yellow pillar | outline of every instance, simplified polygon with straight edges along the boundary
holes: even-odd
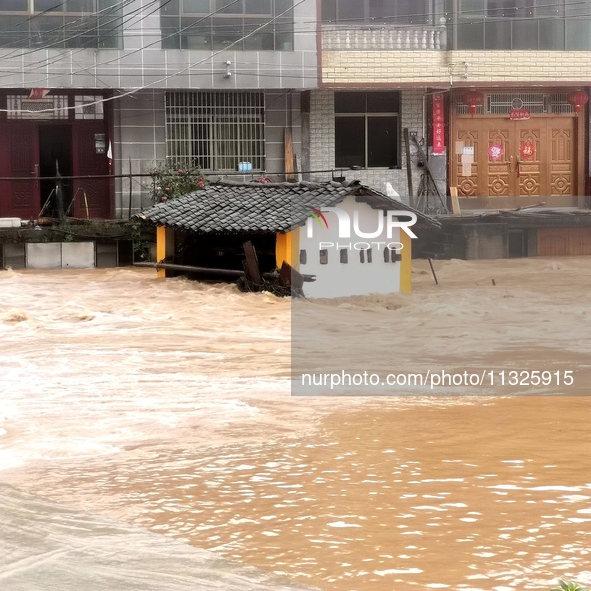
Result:
[[[163,226],[158,226],[156,236],[156,256],[157,262],[161,262],[166,258],[168,254],[173,254],[167,252],[167,247],[170,241],[167,241],[167,234],[171,232],[170,229],[167,233],[167,228]],[[166,271],[163,269],[159,269],[157,272],[157,278],[166,278]]]
[[[294,268],[299,264],[299,259],[297,255],[299,243],[299,229],[297,229],[287,233],[276,233],[276,265],[278,269],[280,269],[284,261]]]
[[[412,254],[412,240],[402,229],[400,232],[400,241],[403,246],[401,253],[400,272],[400,291],[404,293],[411,293]]]

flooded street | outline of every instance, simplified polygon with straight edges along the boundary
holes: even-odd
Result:
[[[84,552],[85,571],[104,583],[87,589],[209,589],[207,581],[223,578],[222,589],[287,589],[308,586],[326,591],[383,591],[402,588],[483,590],[550,589],[558,577],[591,583],[591,340],[591,257],[435,262],[440,285],[435,286],[425,261],[416,261],[412,294],[303,303],[301,322],[343,337],[345,344],[371,338],[384,344],[379,360],[351,344],[343,346],[343,359],[352,367],[404,371],[573,371],[573,384],[473,386],[432,390],[397,388],[374,397],[291,397],[290,301],[265,294],[241,294],[231,285],[202,285],[182,279],[158,281],[151,270],[0,272],[0,318],[2,387],[0,410],[0,515],[10,515],[8,523],[0,517],[0,589],[41,589],[49,566],[67,581],[76,581],[71,552]],[[312,369],[322,370],[325,352],[320,346],[311,360]],[[65,519],[69,531],[55,529]]]

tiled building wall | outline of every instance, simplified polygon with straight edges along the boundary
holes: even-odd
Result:
[[[133,0],[125,5],[123,36],[123,49],[61,49],[53,48],[21,51],[14,48],[0,48],[0,58],[5,72],[1,84],[3,88],[22,87],[124,89],[144,87],[179,89],[192,88],[217,88],[224,89],[249,88],[304,88],[315,87],[317,79],[316,31],[309,24],[316,18],[316,0],[305,0],[294,7],[294,51],[209,51],[161,49],[160,17],[153,0]],[[231,77],[225,78],[227,60],[231,62]]]
[[[402,165],[400,169],[370,169],[356,170],[342,169],[342,176],[345,176],[347,181],[359,179],[362,183],[386,193],[386,183],[390,183],[396,192],[408,203],[408,190],[405,147],[402,138],[402,129],[409,128],[409,132],[416,132],[419,140],[423,137],[423,89],[401,91],[401,140],[400,145]],[[310,139],[310,179],[318,181],[331,180],[331,170],[335,170],[335,176],[341,176],[341,169],[335,169],[334,92],[330,90],[319,90],[311,92],[309,133]],[[416,152],[411,142],[411,159],[413,186],[413,193],[416,195],[423,169],[417,166]]]
[[[285,180],[283,173],[285,169],[285,130],[290,128],[292,132],[293,154],[301,156],[301,123],[300,92],[285,91],[287,92],[268,92],[265,96],[265,132],[266,154],[266,173],[279,183]]]
[[[440,84],[449,85],[451,65],[455,82],[462,81],[460,75],[464,73],[463,61],[467,63],[467,79],[462,84],[498,82],[559,82],[588,81],[591,77],[591,52],[581,51],[440,51],[433,50],[393,51],[323,51],[322,56],[322,79],[325,84],[354,83],[362,85],[369,83],[421,83],[429,85]]]
[[[116,100],[113,107],[114,119],[114,139],[113,146],[115,173],[125,175],[131,170],[133,174],[147,174],[157,166],[166,162],[165,92],[160,90],[145,91]],[[293,91],[271,92],[265,93],[265,130],[266,174],[278,182],[284,181],[285,159],[284,133],[286,128],[292,129],[293,150],[294,154],[301,154],[301,130],[300,93]],[[125,219],[151,205],[151,193],[152,183],[149,177],[131,179],[131,201],[130,198],[130,181],[126,178],[116,179],[116,218]],[[253,175],[227,175],[234,180],[251,180]]]
[[[114,101],[114,144],[113,149],[115,174],[128,174],[131,168],[132,174],[147,174],[159,163],[164,162],[166,155],[166,133],[165,126],[164,91],[156,90],[147,90]],[[130,180],[124,179],[115,179],[116,194],[115,201],[116,217],[125,219],[152,204],[150,196],[151,182],[149,178],[136,178],[131,181],[131,202],[130,198]]]

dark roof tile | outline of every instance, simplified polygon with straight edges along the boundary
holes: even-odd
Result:
[[[411,211],[417,214],[419,226],[441,227],[438,221],[375,190],[356,183],[345,185],[334,182],[321,184],[309,182],[295,183],[238,183],[227,181],[221,181],[207,185],[202,190],[157,204],[134,217],[159,225],[180,228],[199,233],[285,232],[305,224],[310,207],[335,206],[350,195],[362,194],[368,196],[372,207],[383,209],[395,209]]]

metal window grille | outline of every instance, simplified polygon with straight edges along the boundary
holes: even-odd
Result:
[[[567,93],[548,94],[538,93],[530,93],[502,94],[490,93],[486,95],[485,104],[477,107],[476,114],[507,115],[513,109],[525,108],[532,114],[563,113],[572,113],[573,109],[567,99]],[[463,115],[469,114],[469,107],[462,102],[462,95],[457,95],[455,99],[455,106],[456,114]]]
[[[539,93],[531,94],[532,93],[514,94],[496,94],[490,93],[487,98],[487,109],[489,114],[509,114],[512,109],[519,109],[523,108],[528,110],[531,114],[542,114],[548,112],[547,103],[547,95]]]
[[[51,95],[41,99],[29,99],[27,95],[7,95],[7,119],[68,119],[68,97],[65,95]]]
[[[103,97],[99,95],[77,95],[75,98],[75,119],[92,120],[98,120],[103,119],[104,114],[103,111],[103,102],[102,104]]]
[[[238,170],[238,163],[252,163],[252,170],[264,171],[265,150],[264,127],[264,92],[204,92],[167,92],[166,99],[167,160],[173,165],[198,166],[205,170],[214,171],[231,171]]]
[[[568,102],[567,98],[568,94],[566,93],[558,93],[556,94],[551,94],[549,98],[551,108],[551,112],[557,114],[565,114],[573,112],[573,106]]]

